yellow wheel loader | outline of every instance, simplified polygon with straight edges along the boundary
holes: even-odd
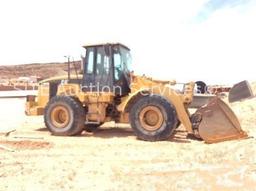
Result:
[[[112,121],[119,123],[129,123],[138,139],[149,141],[159,141],[168,139],[174,132],[174,131],[181,123],[188,133],[202,139],[207,143],[211,143],[234,139],[244,138],[248,136],[241,128],[238,119],[225,102],[215,96],[208,104],[198,109],[194,114],[190,114],[188,109],[193,100],[194,92],[194,83],[191,82],[183,84],[183,89],[179,91],[174,88],[176,82],[156,80],[145,76],[138,76],[133,73],[130,68],[131,64],[131,57],[129,48],[119,43],[109,44],[88,45],[83,47],[86,49],[86,54],[82,61],[83,65],[82,74],[76,75],[70,75],[70,70],[67,76],[54,77],[49,79],[43,80],[40,84],[38,92],[38,96],[27,96],[26,109],[26,115],[44,115],[45,124],[48,129],[53,135],[66,136],[71,136],[79,134],[85,129],[89,129],[96,128],[105,122]]]

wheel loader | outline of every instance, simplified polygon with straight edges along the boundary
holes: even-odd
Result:
[[[130,49],[125,45],[118,43],[108,43],[104,44],[100,44],[84,46],[86,53],[82,60],[82,70],[81,74],[71,75],[69,70],[67,76],[54,77],[41,81],[39,87],[38,96],[34,96],[28,95],[26,103],[26,115],[43,115],[45,124],[47,128],[53,135],[62,136],[71,136],[80,134],[85,129],[96,128],[105,122],[114,121],[117,123],[129,123],[138,139],[149,141],[159,141],[168,139],[174,132],[177,127],[181,124],[185,127],[187,133],[204,140],[207,143],[213,143],[227,140],[238,139],[247,137],[247,133],[242,130],[239,122],[236,116],[226,103],[217,96],[210,100],[208,104],[201,107],[194,113],[190,115],[189,106],[193,100],[195,82],[184,83],[182,90],[174,89],[176,82],[172,80],[168,81],[158,80],[148,77],[135,75],[131,69],[131,60]]]

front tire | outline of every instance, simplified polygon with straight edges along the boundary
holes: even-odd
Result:
[[[177,126],[178,122],[177,116],[175,108],[168,100],[161,96],[157,95],[153,95],[151,96],[143,97],[138,100],[131,108],[129,118],[131,126],[135,133],[138,138],[147,141],[159,141],[168,139],[171,135]]]
[[[79,101],[74,98],[67,96],[54,96],[48,103],[45,109],[44,116],[44,120],[45,124],[48,129],[53,135],[64,136],[71,136],[79,134],[83,131],[84,125],[85,112],[84,109]]]

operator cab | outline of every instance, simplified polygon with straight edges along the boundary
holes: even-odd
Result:
[[[122,44],[117,43],[115,44],[106,44],[83,46],[86,50],[86,55],[83,61],[83,73],[82,90],[86,92],[112,92],[118,95],[122,96],[127,95],[130,91],[130,72],[131,58],[130,49]]]

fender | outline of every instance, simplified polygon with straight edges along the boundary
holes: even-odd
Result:
[[[147,94],[148,95],[150,95],[150,89],[148,88],[142,88],[144,89],[140,89],[134,92],[129,94],[128,96],[124,97],[121,104],[119,106],[118,104],[117,110],[120,112],[129,112],[130,107],[132,102],[139,98],[139,97],[144,96]]]

